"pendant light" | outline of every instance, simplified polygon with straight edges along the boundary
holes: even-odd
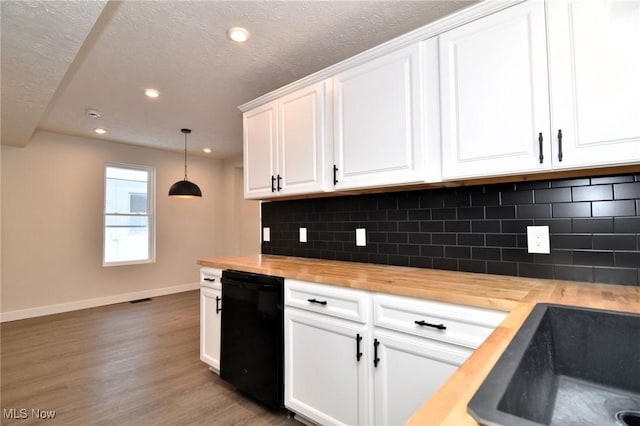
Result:
[[[185,136],[185,143],[184,154],[185,158],[184,175],[184,179],[173,184],[170,189],[168,195],[171,196],[185,198],[202,197],[202,193],[200,189],[196,184],[189,181],[187,177],[187,135],[191,133],[191,129],[181,129],[181,131]]]

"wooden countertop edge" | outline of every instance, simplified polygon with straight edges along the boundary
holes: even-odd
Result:
[[[259,273],[312,282],[404,296],[422,298],[505,311],[511,311],[532,290],[538,286],[540,280],[534,279],[405,267],[313,259],[305,259],[293,257],[264,255],[200,259],[196,262],[200,265],[224,269],[240,269],[247,272]]]
[[[467,404],[502,354],[536,303],[552,303],[640,313],[640,287],[536,279],[413,268],[278,256],[262,255],[252,255],[226,258],[198,259],[197,264],[225,269],[239,269],[250,272],[274,275],[288,278],[412,297],[416,297],[505,311],[509,313],[506,318],[467,360],[407,422],[408,426],[429,426],[433,425],[460,426],[478,426],[467,412]],[[415,276],[421,276],[439,281],[435,284],[416,281]],[[387,278],[390,273],[405,278],[397,279]],[[483,294],[484,288],[490,289],[491,297]],[[387,276],[381,280],[380,275]]]
[[[467,360],[409,420],[406,424],[410,426],[441,425],[461,426],[478,424],[467,412],[467,405],[508,345],[535,305],[535,303],[520,303],[482,344]]]

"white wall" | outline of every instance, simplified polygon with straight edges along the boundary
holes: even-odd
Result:
[[[104,141],[43,132],[38,132],[25,148],[2,147],[1,165],[2,274],[2,319],[7,320],[140,297],[193,288],[198,279],[197,258],[237,254],[226,241],[227,229],[242,226],[234,222],[240,216],[231,211],[236,203],[226,188],[232,183],[226,180],[238,166],[225,166],[224,161],[189,155],[189,179],[198,184],[204,195],[202,199],[174,199],[167,196],[169,186],[183,177],[183,158],[181,154]],[[150,166],[156,169],[157,261],[152,264],[102,267],[102,241],[104,182],[104,165],[105,161]],[[257,247],[259,253],[257,231],[244,245]]]

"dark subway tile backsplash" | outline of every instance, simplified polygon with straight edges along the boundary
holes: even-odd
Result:
[[[617,217],[620,216],[632,216],[636,214],[636,206],[634,200],[622,200],[618,201],[610,201],[592,202],[592,216],[596,217],[611,216]]]
[[[611,185],[593,185],[595,186],[576,187],[572,188],[572,195],[573,201],[594,201],[613,200],[613,190]]]
[[[511,183],[466,187],[433,189],[323,198],[266,202],[262,204],[262,226],[271,228],[271,241],[262,243],[262,253],[439,269],[528,277],[634,285],[640,285],[640,175],[625,175]],[[526,232],[531,225],[550,227],[551,254],[528,254]],[[355,241],[355,228],[366,228],[367,247],[356,247]],[[300,226],[308,229],[308,242],[301,244],[298,240]]]

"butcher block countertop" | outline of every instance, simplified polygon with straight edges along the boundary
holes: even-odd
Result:
[[[197,264],[216,268],[239,270],[345,287],[487,308],[510,312],[504,321],[440,389],[409,420],[408,425],[445,425],[460,426],[477,424],[467,413],[467,404],[524,321],[536,303],[553,303],[636,313],[640,313],[640,287],[597,284],[446,271],[427,269],[268,255],[241,256],[198,259]]]

